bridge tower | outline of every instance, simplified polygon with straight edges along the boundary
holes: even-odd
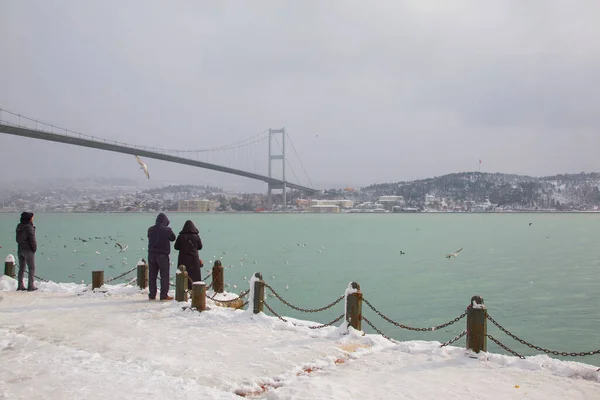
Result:
[[[273,205],[272,202],[272,189],[283,189],[283,206],[285,211],[287,202],[286,195],[286,184],[285,165],[286,161],[285,156],[285,128],[277,129],[273,129],[269,128],[269,150],[268,171],[268,175],[270,179],[272,176],[272,160],[282,160],[282,178],[283,184],[274,184],[268,183],[267,209],[271,210]],[[281,154],[273,154],[272,144],[273,136],[277,134],[281,134],[282,138]]]

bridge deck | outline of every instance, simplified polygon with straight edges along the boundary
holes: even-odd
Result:
[[[78,137],[53,133],[21,127],[3,124],[0,124],[0,133],[2,133],[31,138],[69,144],[79,146],[145,157],[212,170],[245,177],[266,182],[273,187],[283,187],[284,182],[288,188],[295,189],[314,194],[317,190],[307,187],[254,173],[209,163],[194,160],[122,145],[115,142],[86,139]]]

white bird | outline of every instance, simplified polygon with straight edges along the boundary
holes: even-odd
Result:
[[[453,253],[446,254],[445,258],[450,258],[457,257],[459,252],[461,252],[463,248],[460,248],[460,249]]]
[[[116,245],[117,246],[118,246],[120,250],[119,251],[119,252],[123,252],[127,250],[128,249],[128,245],[123,246],[123,245],[117,242]]]
[[[149,179],[149,174],[147,166],[139,157],[139,156],[136,155],[135,157],[141,168],[144,172],[148,179]]]
[[[102,254],[98,251],[94,252],[98,255]]]
[[[288,290],[289,290],[289,285],[285,285],[285,289]]]

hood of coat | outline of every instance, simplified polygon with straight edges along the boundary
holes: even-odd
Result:
[[[182,231],[181,229],[180,234],[192,233],[193,234],[198,234],[199,232],[195,225],[191,220],[187,220],[184,225]]]
[[[23,224],[31,223],[30,222],[34,215],[34,213],[28,212],[23,212],[21,215],[20,219],[20,223]]]
[[[163,213],[159,213],[156,219],[156,225],[162,225],[167,226],[171,223],[170,222],[167,216]]]

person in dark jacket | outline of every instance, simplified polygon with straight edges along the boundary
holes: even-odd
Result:
[[[187,220],[179,234],[174,245],[174,249],[179,250],[178,261],[178,265],[184,265],[192,281],[188,280],[188,286],[191,291],[193,282],[201,281],[201,267],[203,266],[198,256],[198,252],[203,247],[199,232],[191,220]]]
[[[18,257],[19,261],[18,280],[18,286],[17,290],[22,290],[33,291],[38,289],[34,286],[35,266],[35,253],[37,249],[37,243],[35,233],[35,227],[33,224],[34,214],[29,212],[23,212],[21,215],[20,222],[16,228],[16,241],[18,245]],[[26,289],[23,280],[26,264],[28,267],[28,285]]]
[[[157,279],[159,272],[161,277],[160,300],[172,300],[174,297],[168,296],[169,286],[170,258],[169,260],[170,248],[170,242],[175,241],[176,237],[169,225],[170,221],[164,213],[161,213],[157,216],[155,225],[148,229],[148,241],[149,283],[149,300],[155,300],[157,292]]]

